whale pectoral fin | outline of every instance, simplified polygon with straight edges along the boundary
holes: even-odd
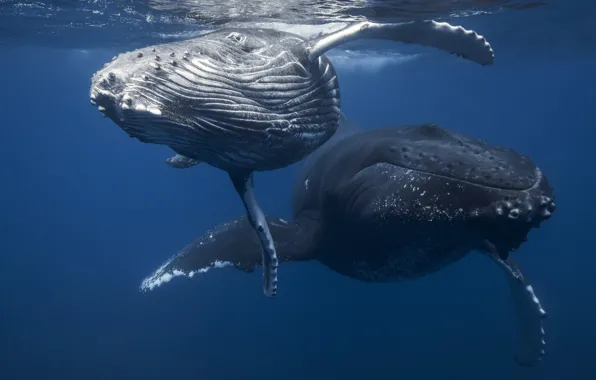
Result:
[[[447,23],[430,20],[398,23],[355,22],[335,32],[318,37],[310,41],[306,41],[303,46],[308,59],[311,63],[327,51],[347,42],[360,39],[374,39],[391,40],[404,43],[421,45],[436,48],[459,56],[482,65],[492,64],[494,59],[494,53],[490,45],[484,37],[471,30],[467,30],[460,26],[453,26]]]
[[[202,234],[169,259],[150,275],[143,280],[140,287],[141,291],[150,291],[178,276],[185,276],[190,278],[216,268],[232,267],[247,273],[253,272],[262,262],[262,250],[260,240],[246,216],[242,216],[233,220],[218,225]],[[280,261],[306,261],[312,259],[311,252],[295,240],[303,236],[303,228],[295,222],[289,222],[274,216],[266,216],[266,220],[271,229],[272,234],[278,243],[278,249]]]
[[[198,164],[199,162],[200,161],[178,154],[175,155],[171,157],[170,157],[165,160],[166,164],[174,168],[189,168]]]
[[[501,267],[506,276],[509,286],[515,314],[516,318],[516,341],[515,360],[519,365],[526,366],[533,366],[539,363],[545,354],[545,334],[543,321],[547,315],[535,293],[532,287],[524,278],[521,272],[512,257],[502,260],[496,252],[492,251],[487,254]]]
[[[253,173],[250,173],[234,174],[230,173],[229,176],[233,183],[235,188],[242,200],[246,210],[248,219],[251,225],[256,232],[262,245],[263,252],[262,256],[263,272],[263,291],[266,297],[276,297],[278,280],[277,275],[278,262],[279,263],[275,246],[267,221],[263,212],[256,199],[254,192]]]

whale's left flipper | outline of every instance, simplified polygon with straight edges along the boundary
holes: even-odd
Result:
[[[337,31],[306,42],[304,46],[309,61],[312,62],[330,49],[351,41],[362,39],[372,39],[389,40],[432,47],[454,54],[483,65],[493,64],[494,53],[490,45],[484,37],[471,30],[467,30],[460,26],[453,26],[447,23],[430,20],[398,23],[355,22]]]
[[[217,268],[231,267],[247,273],[251,273],[262,264],[262,245],[253,227],[249,222],[247,216],[243,215],[233,220],[221,223],[206,231],[187,245],[176,254],[171,257],[151,274],[142,280],[140,290],[144,292],[149,291],[168,282],[175,277],[186,277],[190,278]],[[276,244],[276,250],[280,263],[287,262],[300,262],[314,260],[315,254],[316,240],[319,226],[317,221],[307,218],[302,218],[297,221],[287,221],[276,216],[268,215],[266,220]]]
[[[545,354],[545,333],[543,325],[543,321],[547,314],[541,305],[533,290],[532,286],[527,283],[514,260],[510,257],[504,260],[500,258],[496,251],[488,252],[488,256],[492,258],[503,270],[507,278],[510,290],[516,317],[516,345],[515,360],[519,365],[526,366],[533,366],[539,363]]]
[[[253,172],[241,174],[229,174],[235,188],[242,200],[246,210],[248,219],[251,225],[257,233],[263,249],[262,259],[263,267],[263,291],[266,297],[274,297],[277,293],[277,270],[279,262],[271,233],[264,214],[255,197],[253,179]]]

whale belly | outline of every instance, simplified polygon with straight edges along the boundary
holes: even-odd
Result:
[[[451,264],[456,262],[465,256],[470,250],[462,247],[446,251],[442,250],[428,250],[426,247],[420,246],[407,247],[387,256],[385,260],[372,262],[368,259],[356,259],[351,262],[351,270],[344,274],[361,281],[370,282],[396,282],[404,280],[418,278],[438,271]]]
[[[189,40],[152,46],[121,54],[93,76],[90,92],[90,100],[97,108],[130,136],[143,142],[168,146],[180,155],[229,171],[238,170],[273,170],[293,164],[311,153],[333,135],[339,124],[339,86],[336,73],[330,61],[325,56],[309,64],[303,63],[289,48],[301,40],[269,30],[244,30],[240,33],[223,30]],[[254,43],[264,39],[268,43],[257,49]],[[241,37],[251,41],[252,45],[236,41]]]
[[[438,271],[463,258],[475,246],[462,233],[450,232],[447,228],[444,232],[444,239],[431,234],[412,239],[399,239],[398,235],[388,236],[371,236],[363,242],[356,239],[350,239],[333,250],[328,249],[327,252],[336,252],[332,255],[320,254],[320,261],[334,271],[357,280],[368,282],[396,282],[409,279],[419,278]],[[407,231],[411,238],[416,234]]]

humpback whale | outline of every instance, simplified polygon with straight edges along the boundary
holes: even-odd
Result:
[[[546,177],[531,159],[510,149],[496,146],[431,124],[400,127],[388,127],[360,131],[342,117],[341,127],[335,136],[305,160],[294,186],[292,197],[293,221],[267,215],[281,262],[316,261],[345,276],[364,282],[390,282],[419,278],[437,271],[474,252],[488,257],[502,269],[507,281],[515,311],[517,328],[515,358],[518,364],[528,366],[536,365],[544,355],[545,337],[543,322],[546,314],[530,283],[522,274],[512,255],[526,239],[529,232],[551,217],[555,209],[553,192]],[[246,217],[241,217],[218,225],[193,241],[142,281],[140,291],[149,291],[179,276],[192,277],[212,269],[230,266],[251,273],[260,263],[260,247],[258,239]]]
[[[146,47],[116,56],[91,78],[90,102],[130,136],[146,143],[166,145],[176,153],[165,162],[174,168],[188,168],[202,162],[227,172],[244,205],[250,223],[259,236],[263,251],[263,291],[266,296],[276,296],[278,257],[268,224],[254,194],[253,172],[279,169],[300,161],[325,143],[338,129],[340,114],[340,90],[336,71],[324,53],[340,44],[359,39],[383,39],[432,47],[455,54],[482,65],[493,64],[493,50],[485,39],[473,31],[436,21],[414,21],[405,23],[383,24],[368,22],[352,23],[337,31],[308,40],[290,33],[269,29],[220,29],[189,40]]]

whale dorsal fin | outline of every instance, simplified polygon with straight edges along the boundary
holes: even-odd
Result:
[[[468,60],[484,65],[493,64],[494,54],[492,48],[484,37],[471,30],[467,30],[460,26],[453,26],[445,22],[438,22],[431,20],[395,23],[354,22],[339,30],[332,33],[326,34],[305,42],[300,46],[308,61],[313,62],[327,51],[345,43],[361,39],[373,39],[386,40],[432,47],[460,56]]]

